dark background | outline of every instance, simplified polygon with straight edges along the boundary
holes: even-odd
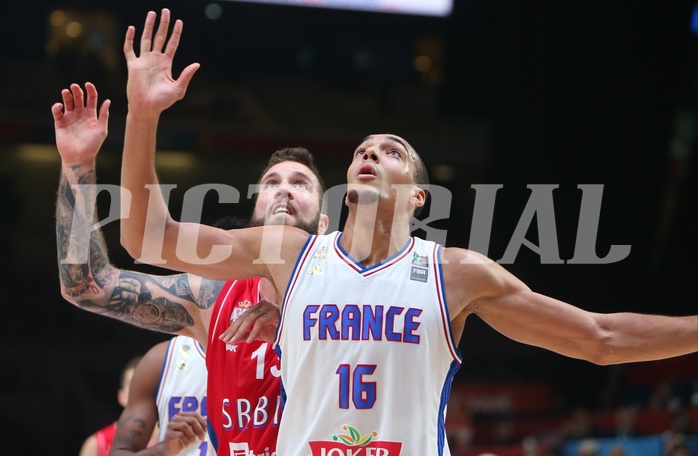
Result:
[[[110,134],[98,163],[100,183],[118,184],[125,104],[126,67],[121,49],[126,26],[136,25],[139,37],[146,11],[167,7],[185,23],[183,39],[175,60],[175,76],[190,62],[202,63],[185,98],[162,116],[158,148],[189,153],[160,167],[160,182],[178,184],[172,196],[172,210],[176,215],[185,189],[210,181],[236,186],[244,196],[274,149],[303,144],[316,155],[328,186],[341,184],[354,147],[368,134],[390,132],[408,139],[427,162],[434,183],[448,188],[454,196],[448,221],[437,224],[448,231],[447,244],[467,248],[475,193],[470,184],[500,184],[489,251],[491,258],[501,259],[528,199],[527,184],[554,184],[557,231],[562,259],[573,257],[581,193],[577,185],[602,183],[604,190],[596,254],[604,258],[611,245],[632,245],[630,257],[609,265],[541,264],[540,256],[523,246],[513,264],[504,265],[534,289],[595,312],[629,311],[686,315],[696,313],[696,111],[698,95],[698,37],[690,32],[691,2],[457,0],[451,17],[437,18],[219,2],[222,14],[218,20],[207,19],[202,1],[22,1],[3,6],[0,16],[0,107],[1,289],[3,295],[1,429],[17,446],[9,454],[76,454],[85,436],[119,416],[115,392],[121,365],[167,335],[150,333],[71,307],[60,295],[57,277],[53,213],[59,170],[50,107],[69,83],[95,82],[102,98],[112,99]],[[613,371],[510,342],[475,319],[468,322],[460,347],[465,359],[458,380],[547,379],[566,406],[597,405]],[[134,264],[118,243],[118,223],[104,227],[113,262],[119,267],[166,273]],[[84,24],[82,36],[67,40],[49,18],[59,8]],[[250,204],[220,205],[209,199],[203,222],[211,223],[224,214],[248,215]],[[428,55],[433,65],[425,72],[416,71],[412,61],[419,55]],[[105,217],[110,200],[102,195],[99,203]],[[533,227],[527,239],[539,243]]]

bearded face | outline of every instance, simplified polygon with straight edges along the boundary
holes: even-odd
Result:
[[[321,218],[320,207],[320,185],[314,174],[303,164],[292,161],[285,161],[270,168],[260,181],[260,189],[253,214],[250,222],[250,226],[277,225],[290,225],[304,230],[312,234],[317,234]]]

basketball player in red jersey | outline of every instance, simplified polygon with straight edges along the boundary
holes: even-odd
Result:
[[[241,281],[217,281],[189,274],[159,276],[119,269],[110,264],[104,240],[99,230],[90,231],[96,211],[95,164],[97,154],[107,134],[108,100],[103,103],[98,113],[96,87],[87,82],[85,95],[78,84],[62,91],[62,102],[53,105],[57,144],[62,160],[56,215],[58,265],[62,294],[68,301],[81,308],[147,329],[192,337],[205,346],[208,371],[208,414],[210,438],[219,456],[247,454],[274,454],[280,411],[279,359],[268,343],[228,344],[217,338],[240,313],[263,297],[271,301],[275,296],[273,289],[260,278]],[[313,233],[325,231],[328,217],[320,212],[324,187],[311,154],[303,148],[288,148],[274,153],[262,175],[252,220],[252,225],[273,224],[291,224]],[[129,421],[136,427],[139,416]],[[130,435],[126,428],[123,436]]]

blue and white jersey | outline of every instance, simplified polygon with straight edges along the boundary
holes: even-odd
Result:
[[[461,356],[453,339],[445,297],[439,255],[442,246],[413,237],[403,249],[379,264],[366,268],[350,257],[339,244],[342,232],[327,235],[310,236],[298,260],[286,290],[275,345],[281,359],[282,388],[286,397],[277,447],[277,454],[299,456],[353,455],[401,456],[449,455],[444,424],[447,403],[454,374],[460,366]]]
[[[184,336],[176,336],[170,340],[164,362],[156,399],[159,418],[159,430],[158,441],[164,440],[169,421],[178,413],[183,411],[192,412],[199,412],[206,420],[207,416],[206,398],[207,384],[207,371],[203,347],[194,339]],[[206,441],[198,441],[182,450],[178,455],[191,456],[215,456],[215,451],[206,434]]]

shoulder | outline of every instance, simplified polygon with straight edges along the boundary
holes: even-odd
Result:
[[[460,296],[468,302],[485,297],[491,297],[526,288],[525,284],[495,261],[477,252],[461,248],[443,248],[441,256],[445,283],[447,290]]]
[[[497,268],[498,264],[495,261],[477,252],[463,248],[443,247],[441,255],[442,263],[444,270],[454,273],[466,274],[481,271],[490,271]]]
[[[135,385],[141,382],[150,384],[152,379],[158,380],[170,345],[178,336],[159,343],[150,348],[145,354],[134,370],[133,379],[132,383]]]
[[[150,348],[144,355],[136,367],[130,384],[129,399],[129,406],[142,401],[146,403],[154,398],[159,386],[165,360],[171,339],[159,343]]]
[[[480,290],[491,277],[492,272],[495,267],[496,263],[487,257],[474,251],[466,249],[449,247],[441,249],[441,254],[442,268],[444,280],[447,290],[453,291],[461,289],[468,290],[468,294],[478,295]]]
[[[96,434],[92,434],[85,440],[80,449],[79,456],[96,456],[98,453],[97,438]]]
[[[141,361],[138,365],[140,366],[144,361],[149,362],[160,359],[164,359],[165,355],[170,344],[174,342],[177,338],[186,336],[176,336],[169,339],[156,344],[148,350]]]

